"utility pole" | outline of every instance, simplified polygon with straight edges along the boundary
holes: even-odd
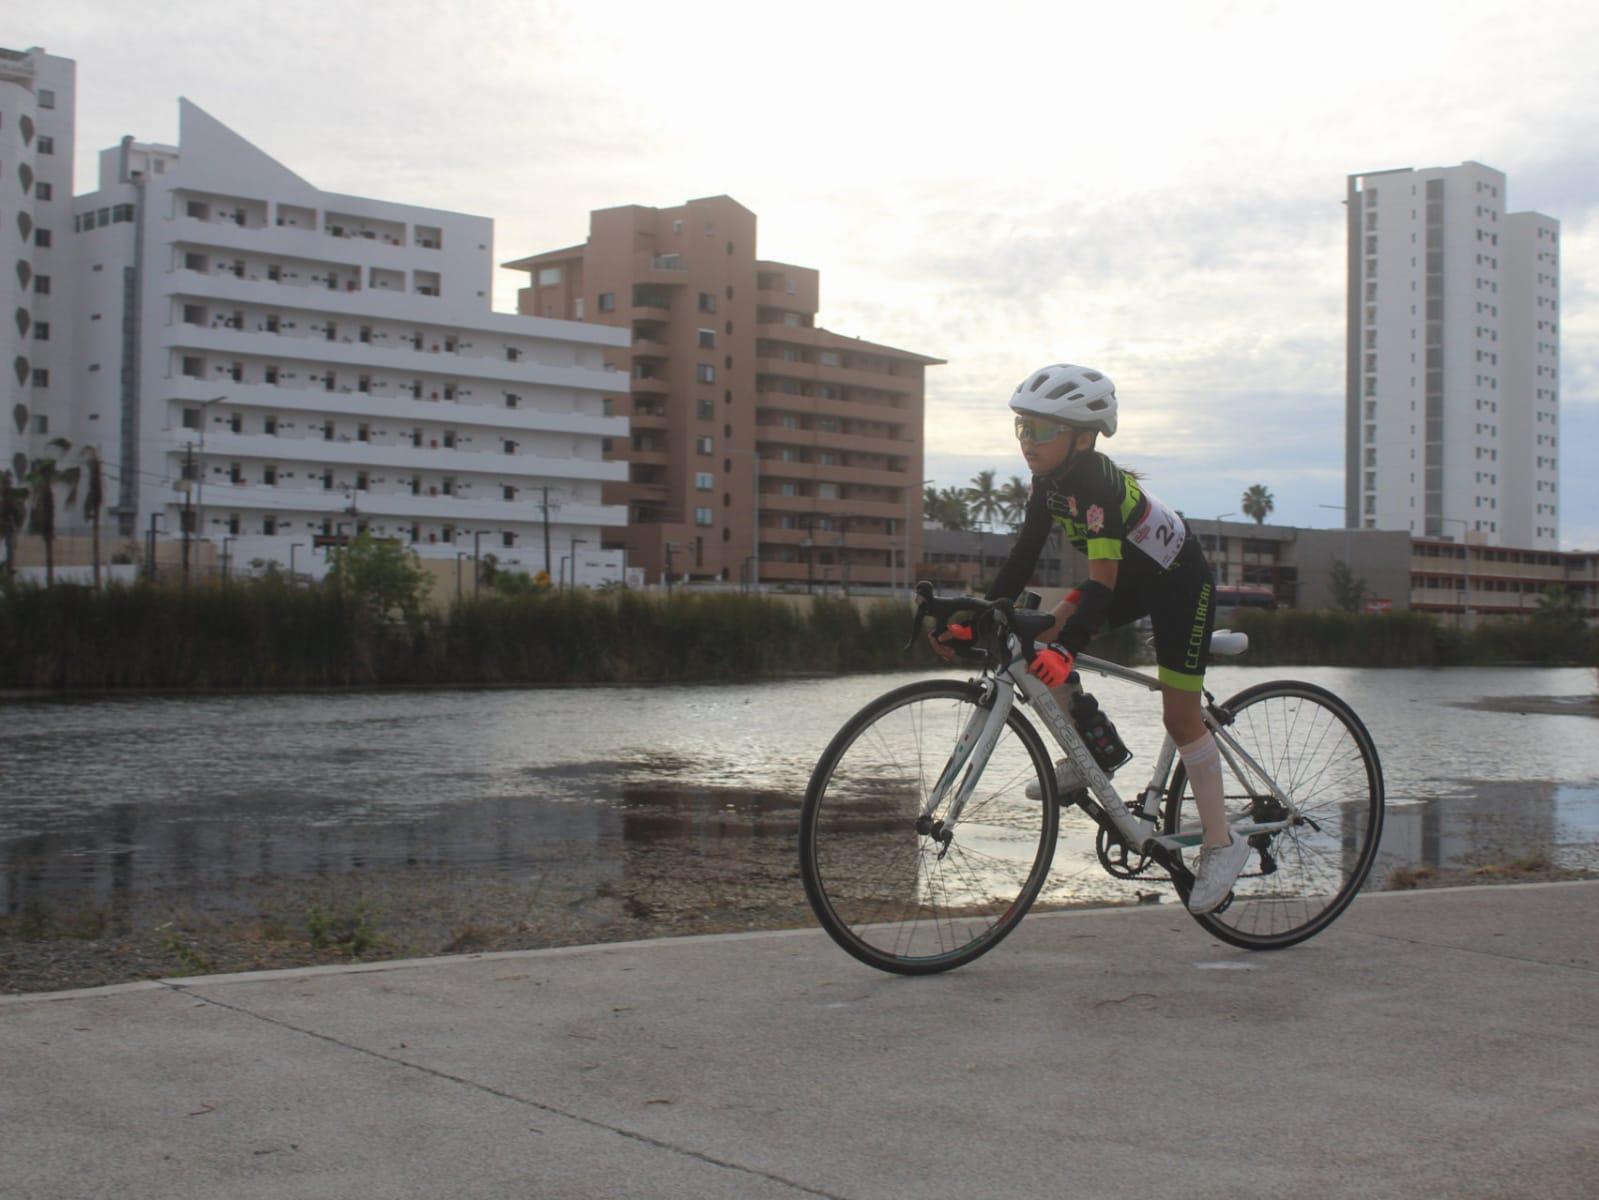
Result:
[[[551,563],[551,554],[549,520],[549,490],[548,486],[541,487],[542,498],[541,505],[543,525],[544,560],[544,572],[547,580],[549,576],[549,567]]]
[[[666,562],[665,583],[669,595],[672,586],[673,560],[674,552],[677,548],[676,544],[668,541],[665,545]]]
[[[187,588],[190,578],[191,548],[191,532],[193,525],[194,451],[193,444],[186,446],[183,474],[186,486],[182,524],[182,585]]]
[[[156,522],[164,515],[160,513],[151,511],[147,536],[146,563],[146,578],[153,583],[156,578]]]

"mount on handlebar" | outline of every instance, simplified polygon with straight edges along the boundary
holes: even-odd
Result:
[[[931,582],[923,580],[916,585],[917,604],[910,636],[904,649],[908,652],[922,632],[925,621],[930,617],[936,622],[931,634],[936,638],[947,630],[953,617],[971,613],[973,640],[968,646],[953,646],[958,657],[967,661],[980,662],[1001,670],[1009,661],[1006,634],[1014,634],[1020,642],[1024,660],[1031,660],[1034,652],[1034,639],[1054,623],[1053,614],[1018,608],[1015,601],[1007,598],[989,599],[961,594],[938,594]]]

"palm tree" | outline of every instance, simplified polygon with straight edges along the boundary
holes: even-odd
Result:
[[[971,486],[966,489],[966,499],[969,503],[972,515],[978,522],[991,527],[1003,507],[1000,491],[995,486],[995,470],[989,469],[980,472],[971,482]]]
[[[940,500],[937,488],[933,484],[929,484],[924,487],[923,499],[924,519],[935,520],[939,519]]]
[[[948,487],[938,493],[931,515],[948,530],[963,531],[969,529],[972,523],[966,493],[959,489]]]
[[[8,577],[14,576],[15,568],[16,536],[23,529],[26,516],[29,492],[27,487],[19,486],[10,469],[0,469],[0,538],[3,542],[6,555],[6,572]]]
[[[1263,524],[1266,516],[1274,510],[1275,504],[1271,493],[1264,485],[1256,484],[1251,486],[1243,493],[1240,503],[1241,510],[1247,515],[1254,518],[1258,524]]]
[[[68,490],[66,502],[69,508],[75,501],[81,471],[80,467],[60,468],[56,457],[41,457],[33,460],[29,468],[27,479],[30,491],[30,531],[40,536],[44,541],[46,561],[46,586],[53,586],[53,545],[55,537],[55,487],[64,485]],[[49,445],[64,455],[71,450],[71,443],[63,437],[50,440]]]
[[[1021,524],[1024,518],[1031,491],[1030,485],[1019,476],[1013,475],[999,493],[1003,510],[1002,515],[1013,527]]]
[[[79,451],[85,462],[85,492],[82,504],[83,515],[92,523],[93,585],[97,591],[101,585],[101,562],[99,521],[104,499],[102,460],[96,447],[88,446]]]

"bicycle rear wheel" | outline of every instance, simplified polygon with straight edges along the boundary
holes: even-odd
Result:
[[[961,732],[982,711],[980,684],[938,680],[915,683],[888,693],[862,709],[839,731],[818,761],[806,793],[800,824],[800,864],[807,895],[820,923],[843,949],[874,968],[905,974],[930,974],[967,964],[993,947],[1015,927],[1036,897],[1048,873],[1058,830],[1054,769],[1037,731],[1013,708],[946,846],[919,818]],[[1026,785],[1036,780],[1044,802],[1026,799]],[[931,815],[934,821],[947,819],[947,803]]]
[[[1377,752],[1367,730],[1352,710],[1334,694],[1306,682],[1276,681],[1249,687],[1222,705],[1234,717],[1226,730],[1294,803],[1299,816],[1281,832],[1251,837],[1252,851],[1227,903],[1215,911],[1194,918],[1212,934],[1233,945],[1253,949],[1279,949],[1307,939],[1327,926],[1352,901],[1370,871],[1382,830],[1384,810],[1383,779]],[[1227,762],[1223,751],[1224,790],[1229,820],[1275,820],[1287,815],[1258,778],[1240,779]],[[1167,794],[1165,833],[1197,829],[1199,821],[1184,769],[1179,764]],[[1197,851],[1185,852],[1190,871]]]

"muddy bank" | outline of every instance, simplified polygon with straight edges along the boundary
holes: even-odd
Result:
[[[1599,694],[1589,696],[1522,696],[1490,697],[1472,701],[1451,703],[1451,707],[1511,714],[1564,715],[1599,718]]]
[[[787,840],[755,842],[737,864],[709,862],[694,846],[674,841],[628,849],[626,870],[596,886],[591,863],[549,868],[533,879],[509,880],[475,872],[417,867],[385,868],[308,881],[246,880],[224,896],[151,892],[118,909],[35,907],[0,920],[0,995],[105,985],[154,978],[462,953],[541,948],[694,934],[815,927]],[[1374,880],[1372,886],[1395,889],[1596,878],[1599,871],[1562,868],[1538,857],[1461,868],[1399,867]],[[1169,887],[1141,880],[1121,890],[1127,904],[1175,902]]]

